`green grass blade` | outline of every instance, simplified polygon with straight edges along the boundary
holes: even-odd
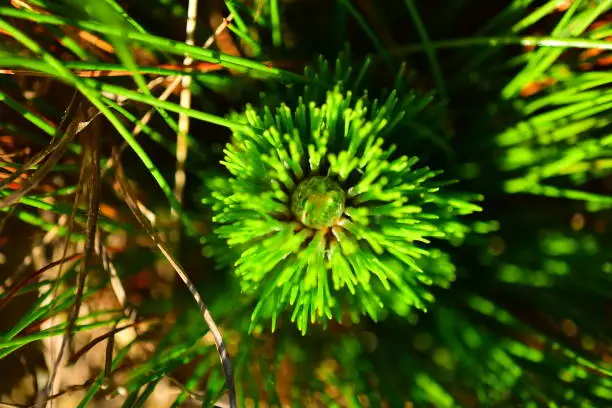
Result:
[[[92,22],[48,15],[42,15],[32,12],[4,7],[0,7],[0,15],[10,17],[29,20],[42,24],[63,25],[72,25],[76,27],[108,35],[124,35],[126,40],[132,40],[179,56],[188,55],[195,59],[202,60],[245,72],[261,74],[267,77],[275,77],[281,80],[304,82],[304,78],[291,72],[263,64],[246,58],[225,54],[161,37],[137,32],[124,32]]]
[[[281,28],[280,13],[279,0],[269,0],[270,12],[270,17],[272,28],[272,39],[274,46],[279,47],[282,45],[282,33]]]
[[[426,28],[421,18],[417,8],[413,0],[405,0],[405,3],[422,42],[424,51],[428,58],[432,71],[433,76],[441,96],[446,99],[448,95],[441,67],[437,59],[435,48],[433,46]]]
[[[41,56],[44,61],[56,71],[58,78],[68,83],[73,85],[104,115],[131,147],[157,182],[169,202],[171,207],[179,214],[188,234],[196,237],[198,234],[190,219],[186,215],[168,183],[153,162],[149,156],[123,124],[122,122],[103,101],[100,92],[87,86],[82,80],[75,76],[68,70],[54,57],[43,49],[27,35],[20,30],[0,18],[0,28],[12,34],[14,38],[32,51]]]
[[[369,25],[365,19],[353,5],[351,0],[337,0],[345,7],[361,27],[373,44],[378,53],[382,56],[388,68],[394,73],[397,71],[396,64],[387,49],[382,43],[378,36]]]
[[[542,49],[534,53],[526,67],[516,76],[510,81],[502,91],[502,98],[508,99],[517,95],[524,85],[536,79],[557,60],[563,51],[563,49]],[[588,9],[574,18],[572,18],[581,4],[581,0],[576,0],[570,7],[552,33],[553,36],[566,37],[573,37],[581,35],[597,18],[612,7],[612,0],[603,0],[595,7]]]

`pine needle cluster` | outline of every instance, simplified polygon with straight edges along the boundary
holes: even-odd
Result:
[[[258,294],[258,301],[252,315],[253,323],[270,316],[274,330],[278,316],[288,308],[301,333],[306,332],[309,323],[323,323],[329,319],[358,321],[360,315],[368,315],[377,321],[388,308],[403,315],[412,307],[425,310],[433,298],[427,287],[431,285],[447,287],[454,277],[454,268],[439,270],[418,265],[437,248],[435,241],[461,238],[470,230],[456,218],[479,210],[478,206],[458,195],[446,194],[444,190],[448,182],[438,180],[439,171],[417,166],[418,158],[395,154],[396,146],[388,144],[387,139],[408,109],[419,103],[414,94],[399,97],[394,91],[384,100],[370,99],[367,93],[357,94],[338,85],[326,93],[323,103],[299,97],[295,108],[282,104],[276,108],[249,106],[241,116],[248,122],[248,131],[234,131],[232,142],[226,146],[224,164],[231,175],[224,188],[215,189],[207,201],[212,204],[216,233],[240,253],[234,268],[244,293]]]

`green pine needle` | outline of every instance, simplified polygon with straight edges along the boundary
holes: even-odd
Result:
[[[304,334],[309,324],[322,323],[330,319],[344,320],[344,313],[350,313],[353,320],[364,314],[378,320],[383,310],[390,308],[405,313],[413,306],[424,310],[433,297],[426,287],[431,284],[446,285],[455,277],[448,273],[442,282],[430,271],[419,267],[420,260],[436,250],[429,239],[451,239],[463,236],[470,229],[456,220],[456,216],[480,210],[477,206],[459,197],[438,193],[443,183],[431,180],[441,172],[415,167],[417,157],[393,156],[395,146],[386,146],[385,138],[402,118],[406,105],[414,102],[414,94],[400,100],[393,91],[384,101],[370,100],[365,92],[360,98],[338,87],[328,92],[323,103],[300,98],[295,110],[284,104],[276,109],[248,107],[243,115],[250,127],[234,130],[233,142],[227,145],[223,163],[232,175],[226,183],[221,182],[206,201],[212,205],[217,234],[240,252],[234,268],[244,292],[260,296],[252,317],[253,324],[265,317],[271,317],[273,331],[278,317],[286,309],[293,311],[291,318]]]

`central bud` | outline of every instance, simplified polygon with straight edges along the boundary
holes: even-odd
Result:
[[[344,210],[346,196],[344,191],[340,185],[328,177],[319,176],[315,176],[301,182],[297,187],[291,198],[291,210],[295,217],[304,225],[311,228],[318,229],[332,226],[341,216]]]

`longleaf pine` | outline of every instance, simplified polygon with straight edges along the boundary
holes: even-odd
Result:
[[[217,1],[177,0],[14,0],[0,4],[0,407],[146,407],[515,408],[612,408],[612,24],[612,0],[221,0]]]

